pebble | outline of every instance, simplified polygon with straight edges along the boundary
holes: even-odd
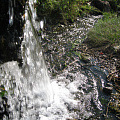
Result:
[[[109,87],[110,87],[114,86],[110,83],[105,84]]]

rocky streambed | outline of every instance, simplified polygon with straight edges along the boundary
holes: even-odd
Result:
[[[96,76],[100,77],[101,81],[100,84],[98,81],[98,86],[101,102],[105,107],[103,111],[103,116],[105,117],[96,118],[99,119],[119,119],[119,83],[120,77],[119,72],[120,64],[119,51],[118,49],[116,53],[116,49],[112,46],[104,46],[96,48],[91,48],[87,46],[88,44],[85,40],[87,36],[86,35],[90,28],[92,28],[98,19],[99,19],[103,16],[90,16],[92,17],[82,18],[84,19],[79,19],[74,23],[70,25],[67,26],[67,27],[63,25],[59,25],[53,28],[49,26],[46,27],[46,32],[44,32],[42,36],[43,36],[42,42],[43,50],[48,67],[51,74],[51,77],[55,77],[59,75],[66,70],[71,66],[72,66],[73,71],[81,69],[90,71]],[[73,80],[74,82],[74,78],[72,75],[68,75],[67,78],[70,78],[72,82]],[[105,74],[104,78],[101,77],[101,72],[99,71],[103,71],[102,75],[103,74]],[[116,117],[113,115],[114,117],[111,116],[112,113],[115,113]],[[79,63],[78,67],[76,64]],[[116,100],[113,99],[116,98]]]
[[[33,106],[29,106],[29,98],[27,102],[25,95],[23,99],[22,99],[22,91],[24,85],[20,84],[21,86],[16,89],[17,81],[20,76],[19,74],[21,70],[17,65],[17,62],[12,62],[5,64],[1,65],[1,75],[0,79],[3,86],[0,87],[1,93],[3,96],[1,110],[1,118],[6,115],[6,119],[9,119],[9,115],[13,115],[15,118],[14,113],[20,119],[24,118],[25,120],[24,114],[28,118],[27,114],[31,115],[32,118],[40,119],[41,118],[47,118],[53,120],[53,118],[60,119],[66,119],[70,120],[75,119],[88,119],[92,120],[95,119],[102,120],[107,118],[117,120],[119,117],[119,92],[117,95],[116,90],[118,90],[119,72],[118,73],[119,67],[117,53],[114,54],[108,53],[100,49],[92,49],[88,48],[86,43],[83,43],[86,37],[86,35],[90,28],[92,28],[98,19],[102,18],[102,16],[90,16],[82,18],[78,18],[76,22],[72,24],[65,26],[60,24],[53,27],[46,24],[44,30],[40,30],[42,48],[51,79],[51,83],[53,87],[55,94],[60,97],[60,106],[56,104],[58,99],[55,99],[54,104],[48,107],[48,110],[43,108],[39,110],[39,107]],[[14,100],[10,96],[7,99],[7,92],[8,90],[9,95],[12,94],[14,96]],[[116,116],[112,115],[110,111],[117,113]],[[13,105],[10,101],[18,101]],[[10,66],[11,70],[8,69],[4,66]],[[9,111],[11,107],[14,111]],[[7,102],[8,99],[11,106]],[[62,106],[65,110],[63,112]],[[21,96],[20,96],[18,94],[20,92]],[[6,84],[8,86],[5,88]],[[76,106],[76,101],[78,102]],[[8,83],[10,83],[10,87]],[[116,97],[116,99],[112,98]],[[12,75],[10,74],[15,73]],[[109,96],[112,95],[113,97]],[[33,98],[38,99],[39,98]]]
[[[81,50],[83,50],[83,51],[91,56],[92,56],[98,60],[101,68],[103,69],[107,69],[109,73],[108,74],[107,78],[106,79],[106,83],[104,89],[103,87],[103,92],[111,98],[108,99],[110,99],[107,105],[106,114],[105,116],[107,120],[108,117],[109,112],[110,113],[114,113],[116,115],[117,119],[120,119],[120,106],[119,108],[120,102],[120,58],[119,53],[120,55],[120,49],[118,45],[117,49],[116,51],[116,47],[114,45],[102,46],[101,46],[97,48],[90,48],[86,45],[89,43],[86,42],[83,46],[86,48]]]

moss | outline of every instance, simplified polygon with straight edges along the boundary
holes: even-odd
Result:
[[[106,105],[108,102],[109,101],[104,98],[101,98],[100,101],[102,105]]]
[[[0,97],[3,97],[7,95],[7,91],[6,91],[4,86],[2,84],[0,87]]]
[[[81,56],[80,52],[74,52],[75,56],[76,54],[81,60]]]

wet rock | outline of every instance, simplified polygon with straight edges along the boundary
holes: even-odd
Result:
[[[82,53],[80,54],[81,58],[80,59],[86,63],[90,62],[90,58],[91,58],[89,54],[85,53]]]
[[[72,74],[68,74],[66,77],[67,80],[68,78],[71,82],[75,79],[74,78]]]
[[[9,61],[13,61],[11,60],[17,61],[21,64],[20,65],[22,64],[21,51],[21,43],[23,39],[21,39],[21,36],[23,36],[23,29],[22,29],[24,22],[22,19],[22,14],[24,13],[24,9],[23,7],[18,0],[1,0],[0,5],[0,59],[2,63]],[[10,19],[10,16],[12,16],[12,19]]]
[[[114,86],[110,83],[105,84],[109,87],[110,87]]]
[[[103,90],[104,93],[108,95],[110,95],[112,93],[113,87],[104,87]]]
[[[7,95],[7,91],[6,91],[4,86],[2,84],[0,87],[0,120],[3,119],[4,116],[8,117],[9,115],[9,109],[8,111],[9,106],[7,101],[8,101]]]
[[[114,50],[116,53],[120,53],[120,45],[116,45],[118,46],[113,46]]]
[[[7,98],[6,97],[2,97],[1,99],[0,97],[0,119],[3,119],[4,116],[9,117],[9,109],[8,111],[9,105],[7,103]]]
[[[97,8],[102,11],[109,12],[110,12],[111,8],[111,7],[108,1],[96,0],[92,0],[91,5],[96,7]]]
[[[120,17],[120,11],[117,11],[117,17]]]

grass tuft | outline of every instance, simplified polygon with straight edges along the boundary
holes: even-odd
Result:
[[[105,13],[103,19],[98,20],[97,24],[95,24],[94,28],[90,29],[90,32],[89,30],[87,40],[89,44],[89,46],[94,47],[99,47],[110,44],[120,44],[120,17],[118,18],[114,15],[116,14],[111,14]]]

